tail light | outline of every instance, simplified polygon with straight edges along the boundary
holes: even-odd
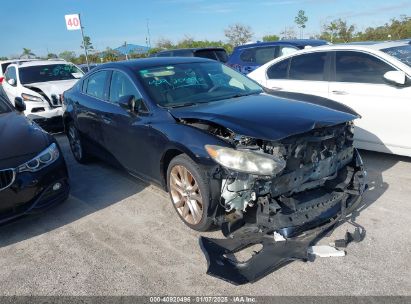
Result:
[[[0,84],[3,82],[4,78],[5,77],[0,77]]]

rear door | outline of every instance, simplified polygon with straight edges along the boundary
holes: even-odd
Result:
[[[411,149],[411,138],[408,133],[411,128],[411,86],[402,87],[389,84],[383,78],[385,72],[399,70],[396,67],[373,54],[360,51],[348,51],[336,51],[333,68],[334,72],[329,87],[329,98],[349,106],[358,112],[363,117],[356,121],[355,143],[358,147],[377,151],[404,154],[405,149]],[[410,155],[411,150],[407,150]]]
[[[328,97],[329,60],[330,55],[326,52],[314,52],[294,56],[279,62],[269,67],[266,73],[267,74],[266,87],[273,90],[285,91],[309,94],[324,97]]]
[[[101,120],[100,118],[101,112],[107,102],[108,94],[107,90],[109,77],[111,72],[107,70],[101,70],[92,74],[85,79],[82,84],[82,92],[81,97],[74,96],[73,102],[76,109],[77,125],[78,128],[81,133],[88,138],[88,142],[92,142],[96,143],[100,146],[103,146],[103,133],[101,127]],[[92,144],[91,149],[95,148]]]

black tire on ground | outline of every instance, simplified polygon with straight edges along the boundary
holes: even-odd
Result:
[[[68,126],[67,136],[69,141],[71,150],[73,155],[77,162],[81,163],[83,164],[88,162],[90,158],[89,154],[87,152],[84,147],[83,139],[80,133],[75,126],[73,122],[70,122]]]
[[[167,170],[167,185],[171,201],[177,214],[184,223],[191,228],[198,231],[208,231],[213,225],[213,217],[210,213],[210,206],[212,198],[210,191],[210,182],[205,173],[187,154],[180,154],[171,160]],[[183,166],[191,175],[194,179],[193,183],[198,185],[197,195],[199,193],[202,200],[201,219],[196,223],[190,223],[183,217],[181,213],[184,208],[182,207],[178,208],[173,197],[173,192],[176,196],[177,192],[172,190],[171,181],[171,173],[178,169],[182,170]],[[192,214],[191,207],[189,214]]]

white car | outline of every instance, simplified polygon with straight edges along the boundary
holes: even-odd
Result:
[[[73,64],[65,61],[59,60],[52,61],[48,60],[38,60],[34,61],[18,62],[9,64],[4,75],[4,80],[2,84],[4,90],[13,106],[16,98],[22,98],[26,105],[25,115],[45,128],[52,131],[61,129],[62,125],[62,116],[63,112],[61,98],[62,93],[72,87],[84,74],[81,70]]]
[[[12,59],[10,60],[0,61],[0,85],[4,79],[4,75],[8,66],[13,63],[24,62],[36,60],[38,59]]]
[[[349,106],[360,114],[362,118],[356,121],[355,144],[358,148],[407,156],[411,156],[411,137],[409,133],[411,129],[411,41],[396,41],[394,42],[368,43],[359,43],[339,45],[321,46],[296,52],[273,60],[247,75],[265,87],[275,91],[287,91],[315,95],[331,99]]]

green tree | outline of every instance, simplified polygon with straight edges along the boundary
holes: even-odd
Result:
[[[0,61],[8,60],[8,57],[2,56],[0,56]]]
[[[20,58],[34,58],[37,56],[30,50],[32,49],[27,48],[23,48],[23,51],[21,55],[20,54]]]
[[[254,35],[250,26],[245,25],[239,23],[231,25],[223,31],[228,40],[231,45],[236,46],[247,43],[248,42],[252,39],[253,35]]]
[[[76,58],[76,55],[74,51],[64,51],[59,54],[59,58],[61,58],[67,61],[71,62],[75,62]]]
[[[328,40],[332,42],[344,42],[344,43],[352,41],[358,38],[358,34],[355,33],[355,26],[352,24],[348,24],[347,21],[340,19],[336,19],[329,23],[330,24],[323,25],[323,29],[320,38],[323,39]]]
[[[265,42],[276,41],[280,39],[280,37],[276,35],[266,35],[262,37],[262,40]]]
[[[174,46],[171,40],[164,38],[160,38],[156,43],[156,48],[163,49],[170,49],[174,48]]]
[[[53,59],[58,58],[57,54],[52,53],[48,53],[47,55],[47,59]]]
[[[305,23],[306,24],[308,20],[308,18],[305,14],[305,11],[303,10],[299,10],[297,15],[294,20],[295,20],[295,22],[300,29],[300,39],[304,38],[303,37],[303,32],[306,27]]]
[[[296,39],[296,33],[293,27],[285,27],[285,29],[280,33],[281,39]]]
[[[94,49],[94,46],[92,45],[91,38],[88,36],[84,36],[84,46],[82,42],[81,47],[83,49],[87,49],[85,50],[89,53],[91,53],[95,51]]]
[[[108,47],[107,47],[105,51],[103,53],[103,58],[104,62],[109,62],[118,61],[119,56],[120,58],[120,53]]]

